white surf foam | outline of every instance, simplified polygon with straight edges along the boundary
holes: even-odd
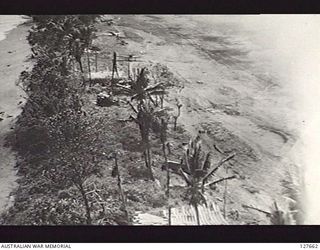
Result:
[[[0,15],[0,40],[1,40],[5,39],[8,32],[16,27],[20,24],[24,22],[25,20],[22,16],[18,15]]]

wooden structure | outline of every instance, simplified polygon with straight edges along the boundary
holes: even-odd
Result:
[[[213,202],[208,202],[208,206],[202,205],[198,206],[200,218],[200,225],[228,225],[228,223],[220,211],[217,205]],[[194,207],[188,205],[180,207],[171,207],[171,225],[197,225],[196,213]],[[158,216],[146,213],[141,213],[136,215],[134,219],[134,225],[168,225],[168,213],[167,209],[162,211],[162,216]]]
[[[199,205],[198,207],[200,220],[200,225],[228,225],[228,223],[223,216],[216,204],[212,202],[208,202],[208,206],[203,205]],[[188,206],[184,206],[177,208],[171,208],[171,225],[197,225],[197,222],[196,215],[194,207],[187,205]],[[166,216],[166,211],[164,211],[164,215]]]
[[[128,79],[132,78],[131,77],[131,63],[134,62],[140,62],[142,61],[138,59],[140,58],[139,56],[131,55],[117,55],[117,54],[115,51],[113,55],[112,70],[112,79],[114,79],[114,74],[116,73],[119,78],[119,76],[117,66],[117,62],[119,62],[124,61],[128,63]]]

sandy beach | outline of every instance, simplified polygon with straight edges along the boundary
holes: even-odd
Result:
[[[274,47],[270,33],[270,18],[261,19],[262,23],[254,24],[255,27],[240,26],[249,22],[238,17],[227,22],[223,19],[203,16],[162,16],[129,15],[115,17],[117,25],[115,29],[128,43],[126,47],[111,43],[112,39],[104,36],[109,27],[101,25],[99,42],[110,45],[106,50],[112,49],[122,54],[131,53],[140,57],[143,63],[137,63],[136,67],[156,63],[166,65],[184,84],[182,91],[170,91],[171,101],[178,97],[183,105],[180,121],[192,137],[199,131],[211,131],[211,134],[203,138],[205,144],[212,150],[215,143],[226,152],[234,150],[238,152],[238,162],[231,167],[243,179],[230,182],[229,209],[239,211],[243,216],[243,220],[254,217],[253,221],[260,223],[267,223],[266,215],[245,209],[241,205],[253,205],[269,212],[274,201],[284,206],[282,181],[290,172],[294,175],[298,165],[297,159],[301,160],[301,146],[299,142],[299,132],[302,120],[296,115],[297,100],[295,95],[299,86],[286,77],[291,74],[283,75],[281,69],[286,64],[278,65],[277,54],[283,49]],[[281,55],[280,59],[286,59],[285,55]]]
[[[1,50],[0,51],[0,83],[1,87],[0,94],[0,187],[1,191],[0,196],[0,212],[2,212],[9,206],[13,199],[9,197],[11,192],[16,186],[16,180],[17,178],[15,174],[16,155],[11,149],[4,146],[6,136],[14,124],[16,118],[21,111],[21,105],[23,105],[23,98],[21,98],[21,91],[15,83],[17,81],[21,71],[25,70],[29,66],[25,59],[30,52],[29,46],[26,40],[27,31],[30,28],[26,25],[19,25],[18,27],[10,31],[5,39],[0,41]]]

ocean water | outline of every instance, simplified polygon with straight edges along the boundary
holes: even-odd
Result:
[[[208,25],[208,32],[219,32],[229,37],[234,36],[244,47],[253,48],[260,53],[253,54],[256,62],[261,62],[261,66],[269,70],[274,75],[278,75],[282,90],[282,96],[278,98],[279,102],[283,102],[287,100],[293,99],[295,104],[292,111],[295,112],[296,120],[292,120],[291,126],[299,129],[301,140],[297,146],[297,157],[301,163],[304,178],[305,192],[303,197],[305,202],[306,212],[305,224],[320,224],[320,204],[318,196],[320,192],[320,166],[319,168],[320,156],[319,152],[320,144],[320,135],[319,131],[320,123],[319,109],[320,103],[320,51],[319,47],[320,41],[320,15],[287,15],[223,16],[203,16],[192,17],[199,21]],[[269,92],[271,100],[273,95],[277,95],[280,89],[275,89],[275,93]],[[279,108],[266,105],[270,112]],[[226,29],[226,22],[229,24]]]
[[[0,41],[6,38],[6,34],[7,35],[9,31],[13,29],[25,21],[25,18],[23,16],[19,15],[0,15]]]

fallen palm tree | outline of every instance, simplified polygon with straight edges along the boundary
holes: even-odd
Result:
[[[287,208],[288,209],[283,209],[278,206],[277,202],[274,202],[269,212],[262,209],[249,205],[242,205],[243,208],[254,210],[259,212],[265,214],[267,218],[269,218],[271,226],[272,225],[296,225],[297,223],[295,219],[294,218],[294,213]]]

